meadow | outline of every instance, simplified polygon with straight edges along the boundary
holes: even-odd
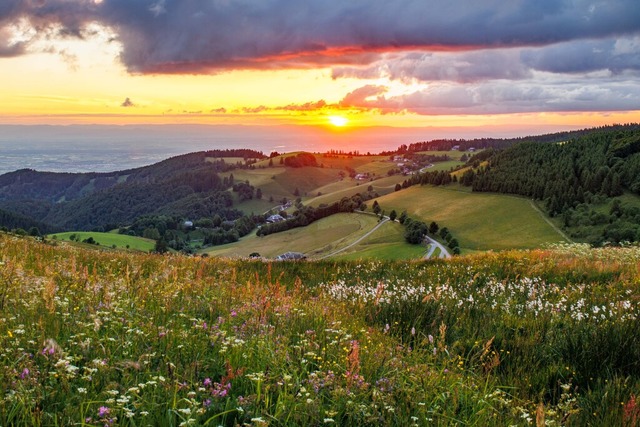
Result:
[[[93,238],[95,242],[102,246],[121,249],[128,249],[147,252],[153,250],[155,246],[155,241],[139,237],[113,233],[75,231],[77,232],[68,232],[52,234],[48,236],[49,239],[69,241],[72,235],[79,242],[89,238]]]
[[[406,210],[409,216],[425,221],[434,221],[448,228],[458,240],[464,254],[476,251],[537,248],[547,244],[565,241],[565,237],[556,231],[541,212],[534,207],[533,202],[525,198],[493,193],[473,193],[464,187],[454,185],[446,187],[415,186],[377,198],[381,208],[389,212],[394,209],[399,213]]]
[[[375,216],[353,213],[348,214],[336,214],[313,223],[305,227],[292,229],[284,232],[258,237],[255,232],[242,238],[239,242],[207,248],[203,252],[211,256],[238,257],[248,257],[251,253],[256,252],[267,258],[273,258],[287,251],[302,252],[311,257],[321,257],[350,244],[372,229],[377,225],[378,220]]]
[[[40,243],[28,238],[0,234],[0,425],[162,426],[217,425],[234,426],[354,425],[369,426],[473,425],[492,426],[517,425],[638,425],[640,410],[636,398],[640,392],[640,251],[638,247],[594,249],[573,245],[540,250],[493,253],[424,262],[365,261],[273,262],[96,251],[63,244]]]

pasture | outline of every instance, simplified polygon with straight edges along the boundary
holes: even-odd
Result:
[[[77,231],[73,232],[68,232],[52,234],[47,237],[61,241],[71,241],[70,237],[75,236],[75,241],[80,242],[86,239],[91,238],[101,246],[108,247],[114,247],[120,249],[128,249],[146,252],[154,249],[155,245],[155,241],[139,237],[119,234],[110,232],[109,233]]]
[[[327,254],[356,240],[365,233],[374,228],[378,221],[374,216],[352,213],[354,214],[338,214],[315,222],[307,226],[261,237],[256,236],[255,232],[242,238],[238,242],[204,249],[202,252],[215,257],[247,257],[255,251],[265,258],[273,258],[285,252],[291,251],[304,253],[309,257],[317,257]]]
[[[377,198],[382,209],[389,213],[393,208],[399,213],[406,210],[409,216],[429,222],[434,221],[450,230],[459,242],[462,250],[467,252],[474,251],[499,250],[517,248],[523,249],[540,247],[552,243],[561,242],[565,240],[546,220],[542,213],[534,208],[531,201],[525,198],[491,193],[473,193],[456,185],[444,187],[415,186]]]

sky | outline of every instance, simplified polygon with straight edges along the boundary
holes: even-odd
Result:
[[[0,0],[0,124],[124,124],[309,125],[345,132],[349,129],[378,126],[405,128],[452,129],[479,130],[495,130],[495,136],[542,133],[535,130],[572,129],[615,123],[640,122],[640,2],[632,0],[224,0]]]

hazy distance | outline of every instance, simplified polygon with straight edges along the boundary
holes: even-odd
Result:
[[[104,172],[127,169],[151,164],[176,155],[197,151],[232,148],[251,148],[268,154],[273,151],[284,152],[302,151],[321,152],[333,149],[338,150],[376,153],[393,150],[403,144],[442,138],[456,138],[511,137],[531,135],[574,129],[569,127],[549,126],[536,129],[507,129],[499,127],[471,128],[437,128],[433,127],[415,128],[385,127],[335,129],[305,126],[185,125],[71,125],[65,126],[43,125],[0,125],[0,174],[24,168],[29,168],[41,171],[70,172]]]

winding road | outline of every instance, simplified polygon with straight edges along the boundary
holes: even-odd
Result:
[[[431,258],[432,255],[437,246],[440,250],[439,258],[449,258],[452,256],[443,245],[435,240],[427,236],[426,235],[424,241],[431,246],[423,258],[427,259]]]
[[[344,247],[315,259],[320,260],[334,256],[356,245],[368,237],[384,224],[390,220],[389,216],[384,216],[382,220],[378,224],[355,241]],[[425,259],[429,259],[435,251],[436,247],[440,249],[439,258],[450,258],[451,255],[443,245],[435,240],[425,235],[424,242],[431,245],[431,246],[423,258]],[[376,214],[365,212],[358,212],[367,215],[374,215]]]

